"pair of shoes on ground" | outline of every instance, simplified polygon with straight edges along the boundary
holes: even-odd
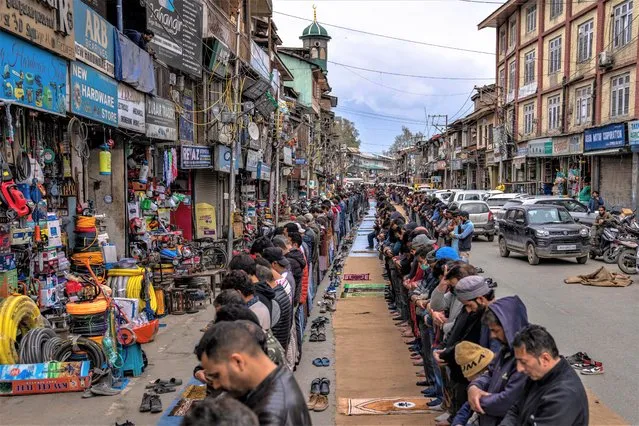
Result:
[[[326,367],[330,366],[330,360],[326,357],[321,358],[317,357],[319,358],[315,358],[312,362],[313,365],[317,367]]]
[[[307,403],[307,408],[314,411],[319,412],[326,410],[328,407],[328,397],[327,397],[330,393],[330,381],[326,378],[317,378],[312,381],[311,386],[311,390],[308,402]]]
[[[159,378],[150,382],[146,385],[146,389],[152,389],[152,391],[158,394],[162,394],[166,393],[175,392],[176,391],[176,387],[182,385],[182,380],[174,378],[166,379],[161,379]]]
[[[587,353],[583,352],[578,352],[566,358],[570,365],[577,370],[580,370],[581,375],[596,375],[603,374],[604,372],[603,364],[590,358]]]
[[[319,323],[313,323],[311,326],[311,332],[309,337],[309,341],[312,342],[321,342],[326,341],[326,331],[325,326],[323,322]]]
[[[162,404],[160,397],[157,393],[152,391],[148,392],[145,392],[143,396],[141,404],[138,411],[142,412],[159,413],[163,411]]]

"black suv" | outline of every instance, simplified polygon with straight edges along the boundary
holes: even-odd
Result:
[[[590,233],[588,228],[575,222],[568,211],[563,207],[555,205],[545,205],[536,204],[514,206],[507,209],[500,224],[498,238],[500,254],[503,257],[508,257],[511,251],[526,254],[531,265],[539,264],[540,258],[557,258],[576,257],[579,264],[584,264],[588,261]]]

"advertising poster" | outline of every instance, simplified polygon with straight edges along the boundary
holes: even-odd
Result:
[[[47,52],[29,43],[0,31],[0,70],[2,74],[2,87],[0,91],[0,99],[16,103],[26,107],[32,108],[60,115],[66,115],[68,104],[66,91],[67,79],[67,61],[53,54]]]
[[[156,97],[146,96],[146,136],[157,139],[173,141],[177,141],[177,124],[175,116],[175,106],[172,101]]]
[[[117,82],[96,70],[79,62],[74,61],[70,64],[71,74],[71,111],[75,114],[113,126],[118,126],[118,87]]]
[[[195,207],[196,221],[196,232],[197,238],[216,238],[216,211],[214,206],[206,203],[197,203]]]
[[[76,59],[88,64],[111,77],[114,77],[114,27],[96,11],[92,9],[80,0],[74,0],[75,14],[74,24],[75,36],[75,49]]]
[[[118,122],[120,127],[142,133],[145,133],[146,129],[145,122],[145,95],[130,87],[124,84],[118,84]]]
[[[155,35],[150,44],[151,48],[155,51],[159,60],[174,68],[181,70],[194,76],[200,76],[202,70],[201,66],[202,60],[202,25],[203,7],[202,3],[196,0],[146,0],[147,12],[147,27],[153,31]]]

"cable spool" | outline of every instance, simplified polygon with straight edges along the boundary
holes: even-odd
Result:
[[[106,362],[106,356],[101,346],[89,339],[77,336],[73,336],[68,339],[64,340],[62,344],[57,348],[52,358],[57,361],[65,362],[72,358],[75,355],[79,354],[86,355],[90,362],[93,369],[98,368],[102,369]],[[96,383],[103,377],[100,375],[94,374],[92,378],[92,383]]]
[[[49,328],[34,328],[21,338],[20,346],[19,359],[20,363],[29,364],[41,363],[49,361],[51,355],[50,351],[46,350],[47,345],[50,340],[57,337],[55,331]]]
[[[137,337],[133,329],[126,325],[122,326],[118,329],[117,338],[118,342],[123,346],[130,346],[137,342]]]
[[[33,300],[26,296],[11,295],[0,304],[0,364],[15,364],[19,362],[19,355],[16,349],[16,342],[18,334],[25,336],[29,330],[42,326],[42,321],[38,307]]]
[[[103,312],[98,314],[90,315],[71,315],[69,321],[69,331],[73,334],[81,335],[84,337],[91,337],[102,336],[107,330],[106,316]]]
[[[66,306],[67,313],[74,316],[89,315],[102,314],[106,311],[108,307],[108,303],[106,299],[102,298],[98,298],[91,302],[75,303],[68,303]]]
[[[101,346],[102,346],[104,336],[91,336],[86,338],[96,343]]]

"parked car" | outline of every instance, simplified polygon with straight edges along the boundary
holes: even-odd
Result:
[[[487,190],[485,194],[484,195],[484,201],[485,201],[489,198],[495,195],[503,194],[504,192],[500,190]]]
[[[580,223],[589,226],[589,227],[593,225],[595,220],[598,215],[598,212],[589,212],[587,206],[580,202],[571,198],[560,197],[556,196],[536,196],[523,199],[523,205],[534,205],[539,204],[556,205],[565,207],[573,218]]]
[[[583,225],[576,223],[568,211],[564,207],[557,205],[531,204],[524,204],[517,206],[509,207],[506,211],[498,232],[499,252],[502,257],[508,257],[511,251],[521,253],[526,255],[531,265],[537,265],[541,258],[562,258],[575,257],[580,264],[585,264],[588,260],[590,236],[590,230]]]
[[[494,216],[497,228],[499,225],[499,221],[502,218],[507,206],[515,205],[516,203],[507,204],[512,200],[520,199],[526,196],[525,194],[515,193],[502,193],[490,196],[486,201],[490,209]]]
[[[495,233],[496,233],[494,220],[492,212],[491,212],[487,203],[483,201],[459,201],[450,205],[451,207],[456,206],[459,210],[469,212],[469,218],[474,226],[474,236],[485,236],[489,242],[494,241]]]
[[[453,190],[451,196],[448,200],[448,204],[449,204],[461,201],[484,201],[484,197],[487,191],[481,190]]]

